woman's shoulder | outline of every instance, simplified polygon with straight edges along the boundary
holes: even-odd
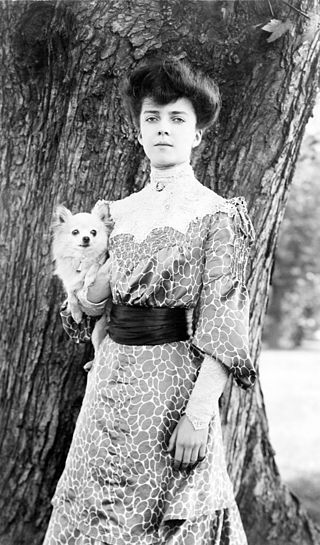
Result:
[[[138,204],[139,200],[139,195],[141,192],[140,190],[139,192],[133,193],[126,197],[115,200],[104,200],[98,201],[106,203],[109,207],[110,213],[112,217],[116,216],[121,215],[127,211],[133,210],[134,207]]]
[[[228,226],[233,231],[240,232],[253,241],[255,237],[254,229],[249,215],[247,205],[245,198],[241,196],[230,198],[224,198],[212,190],[202,185],[201,200],[202,201],[207,213],[211,218],[211,226],[214,230]]]
[[[244,197],[235,197],[228,199],[220,195],[213,190],[199,183],[197,190],[197,203],[205,209],[207,214],[214,216],[216,220],[225,215],[229,216],[231,218],[237,215],[238,213],[247,214],[247,206]]]

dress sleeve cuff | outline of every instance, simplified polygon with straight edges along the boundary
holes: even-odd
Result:
[[[218,409],[218,401],[223,391],[229,375],[227,368],[222,364],[210,356],[206,355],[205,356],[192,392],[186,407],[185,413],[193,425],[194,429],[201,429],[207,426]]]

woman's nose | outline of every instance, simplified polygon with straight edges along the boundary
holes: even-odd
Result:
[[[161,118],[159,118],[158,127],[157,125],[158,130],[158,134],[159,136],[164,135],[169,135],[170,133],[170,120],[165,116],[161,116]]]

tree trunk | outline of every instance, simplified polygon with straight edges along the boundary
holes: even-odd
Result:
[[[50,499],[63,466],[84,390],[86,378],[82,366],[90,357],[90,347],[74,344],[66,339],[60,323],[59,306],[64,297],[60,283],[52,274],[50,251],[50,226],[52,211],[57,202],[63,202],[75,211],[90,209],[98,198],[118,199],[142,188],[148,179],[148,166],[131,126],[126,119],[119,89],[121,79],[139,60],[157,52],[178,55],[216,78],[221,88],[224,106],[218,124],[207,132],[192,162],[199,180],[225,197],[245,195],[258,236],[250,264],[249,285],[252,301],[251,315],[252,353],[257,363],[277,236],[305,125],[312,111],[317,83],[320,46],[316,26],[320,13],[316,0],[291,0],[291,4],[309,15],[309,19],[280,0],[262,1],[159,0],[43,1],[36,2],[3,2],[1,10],[1,52],[3,129],[0,136],[2,160],[0,236],[2,280],[0,286],[2,304],[1,345],[1,416],[0,443],[2,447],[0,470],[1,545],[37,545],[41,543],[50,512]],[[281,483],[269,439],[263,396],[259,382],[253,391],[245,393],[230,382],[224,397],[222,412],[228,465],[250,545],[317,544],[316,533],[297,500]],[[292,31],[268,44],[268,33],[260,28],[272,18],[292,20]]]

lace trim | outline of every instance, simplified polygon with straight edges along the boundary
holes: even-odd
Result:
[[[197,430],[203,429],[207,427],[208,426],[208,422],[200,419],[191,414],[187,411],[185,413],[190,422],[191,422],[194,429]]]
[[[185,185],[190,181],[194,181],[195,177],[194,172],[192,166],[188,163],[182,163],[184,164],[174,166],[166,169],[162,169],[151,167],[150,182],[151,187],[159,190],[158,184],[164,188],[171,184],[173,184],[177,181],[183,180]]]
[[[202,363],[198,376],[186,407],[185,413],[193,425],[195,429],[201,429],[208,425],[218,408],[218,401],[224,389],[228,376],[228,372],[225,366],[220,363],[213,358],[206,354]]]
[[[219,211],[225,212],[230,216],[235,218],[236,229],[239,236],[239,243],[235,248],[237,268],[242,270],[243,264],[247,257],[243,251],[243,246],[240,242],[244,233],[250,244],[254,239],[254,232],[252,224],[247,213],[246,203],[243,197],[238,197],[226,200],[204,186],[195,177],[191,164],[185,163],[165,170],[151,168],[151,182],[142,190],[122,200],[110,202],[102,200],[97,203],[108,204],[111,214],[109,222],[112,239],[118,235],[131,235],[137,243],[142,243],[154,229],[163,228],[171,228],[185,235],[191,223],[208,215],[212,215]]]
[[[152,230],[157,228],[170,227],[185,235],[191,222],[206,215],[218,210],[226,201],[212,191],[206,188],[195,179],[186,184],[184,180],[180,180],[171,185],[166,186],[162,191],[157,191],[151,183],[140,192],[120,201],[114,201],[111,205],[111,213],[115,223],[114,229],[111,235],[112,238],[120,234],[132,234],[138,242],[142,242]]]

